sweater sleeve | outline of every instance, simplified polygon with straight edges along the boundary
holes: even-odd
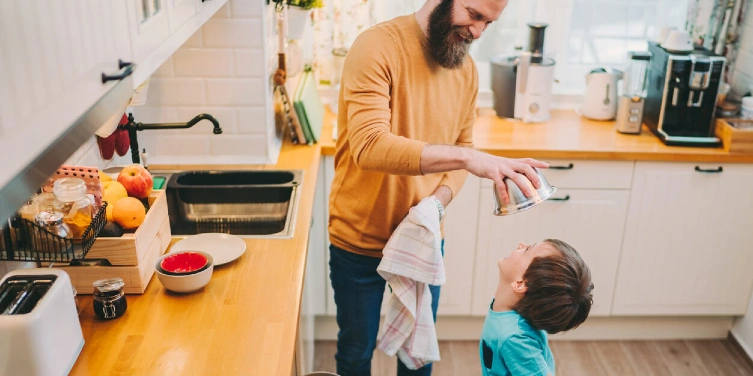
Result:
[[[467,147],[473,147],[473,126],[476,120],[476,105],[478,89],[478,73],[474,63],[473,65],[473,77],[472,94],[471,99],[468,105],[468,112],[463,123],[463,127],[455,144],[456,146]],[[444,174],[439,185],[445,185],[449,187],[452,192],[453,198],[457,196],[465,181],[468,175],[467,170],[454,170]],[[469,59],[470,63],[473,60]]]
[[[372,170],[401,175],[421,175],[420,164],[421,154],[425,143],[391,133],[390,93],[396,49],[393,39],[378,28],[373,28],[363,32],[355,41],[347,55],[343,70],[341,83],[343,92],[343,97],[347,110],[347,138],[350,145],[353,160],[357,167],[363,170]]]

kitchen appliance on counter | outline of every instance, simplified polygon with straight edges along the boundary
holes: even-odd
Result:
[[[521,119],[525,122],[540,122],[549,120],[550,114],[551,95],[555,64],[553,59],[545,57],[543,51],[545,31],[548,24],[542,23],[528,23],[530,30],[528,51],[496,57],[491,62],[492,89],[494,100],[494,107],[498,116],[503,117]]]
[[[616,130],[621,133],[628,134],[640,134],[642,126],[645,100],[646,94],[647,72],[651,57],[650,53],[646,52],[630,52],[627,67],[624,78],[624,88],[623,93],[618,99],[616,126]]]
[[[0,360],[0,375],[23,375],[27,376],[66,375],[70,372],[84,345],[84,340],[73,293],[73,288],[67,273],[58,269],[45,268],[41,269],[21,269],[12,271],[0,280]]]
[[[617,84],[619,80],[623,78],[623,73],[619,70],[603,68],[597,68],[586,74],[586,91],[583,105],[581,109],[581,114],[588,118],[596,120],[609,120],[614,119],[617,113]]]
[[[720,145],[720,139],[715,136],[715,114],[718,92],[726,60],[723,56],[719,56],[705,49],[695,49],[688,53],[671,53],[654,42],[649,42],[649,51],[652,55],[648,73],[649,85],[645,103],[644,120],[651,130],[667,145],[680,145],[716,147]]]

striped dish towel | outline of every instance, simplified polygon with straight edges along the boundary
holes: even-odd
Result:
[[[387,281],[392,290],[387,310],[382,336],[378,348],[389,356],[396,354],[409,369],[417,369],[430,362],[440,360],[438,344],[431,306],[432,297],[428,285],[442,285],[446,279],[441,249],[441,237],[439,213],[433,198],[429,197],[423,199],[415,206],[411,208],[408,215],[398,226],[388,241],[383,251],[383,257],[377,269],[378,273]]]

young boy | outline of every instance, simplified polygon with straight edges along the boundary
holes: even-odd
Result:
[[[547,335],[575,328],[585,321],[591,308],[593,283],[589,269],[576,250],[563,241],[548,239],[532,245],[520,244],[510,256],[498,260],[499,283],[484,324],[480,346],[480,355],[482,363],[482,374],[486,376],[527,375],[555,376],[555,366],[553,356],[547,342]]]

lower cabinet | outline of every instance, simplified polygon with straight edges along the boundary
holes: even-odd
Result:
[[[742,164],[709,164],[636,162],[634,177],[612,313],[616,315],[735,315],[745,313],[753,282],[753,201],[751,197],[753,182],[753,166]]]
[[[519,242],[531,244],[549,238],[560,239],[574,247],[589,266],[594,284],[594,304],[591,311],[592,316],[609,316],[622,236],[629,195],[629,190],[583,189],[559,189],[555,195],[557,201],[549,200],[530,210],[508,216],[496,216],[491,212],[494,207],[492,184],[484,182],[480,191],[478,225],[473,290],[472,315],[485,315],[497,287],[499,275],[497,260],[507,255],[514,250]]]

